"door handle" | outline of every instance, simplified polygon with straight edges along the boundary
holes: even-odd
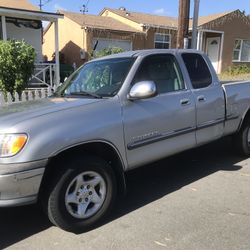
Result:
[[[180,102],[181,105],[189,105],[190,104],[190,100],[188,99],[181,99]]]
[[[200,102],[205,102],[206,100],[205,96],[203,95],[199,96],[198,95],[197,100]]]

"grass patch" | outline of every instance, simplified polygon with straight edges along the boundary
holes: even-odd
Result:
[[[219,79],[222,81],[239,80],[250,79],[250,67],[245,64],[241,64],[243,65],[235,65],[230,67],[225,71],[218,75]]]
[[[229,74],[222,72],[224,73],[219,74],[218,76],[220,81],[226,81],[237,80],[241,80],[250,79],[250,73],[244,73],[236,75],[233,75]]]

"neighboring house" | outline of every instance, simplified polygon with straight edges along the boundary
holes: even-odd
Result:
[[[41,84],[45,82],[45,71],[49,71],[50,75],[56,77],[50,77],[49,82],[46,82],[49,85],[59,81],[59,60],[58,60],[53,64],[43,64],[42,41],[42,21],[47,21],[57,23],[59,18],[63,18],[63,15],[59,14],[42,12],[35,6],[26,0],[0,0],[0,39],[3,40],[13,39],[18,40],[25,40],[29,44],[35,48],[36,54],[36,68],[35,72],[33,76],[32,83]],[[57,51],[57,59],[59,59],[57,47],[57,43],[54,43],[54,51]],[[56,36],[56,33],[53,35]]]
[[[160,16],[137,12],[133,12],[129,11],[124,8],[117,9],[105,8],[100,14],[101,16],[110,17],[126,24],[137,29],[146,34],[144,41],[135,42],[135,49],[142,49],[163,48],[167,49],[176,47],[177,29],[178,23],[178,19],[174,17]]]
[[[60,49],[65,55],[67,61],[71,63],[76,62],[78,66],[90,58],[85,55],[91,55],[97,43],[96,50],[111,46],[117,46],[127,50],[149,49],[156,48],[176,48],[177,36],[178,19],[174,17],[160,16],[128,11],[124,8],[116,9],[104,8],[99,16],[78,14],[79,13],[63,12],[65,19],[59,21],[60,31]],[[198,43],[197,48],[207,53],[211,60],[217,73],[219,73],[234,64],[245,63],[250,63],[250,21],[242,12],[237,10],[229,12],[199,17],[198,30]],[[48,57],[52,55],[53,51],[50,45],[53,33],[53,25],[50,25],[45,32],[44,51]],[[190,28],[190,40],[191,38],[192,29]],[[190,27],[192,26],[192,20],[190,20]]]
[[[126,50],[130,50],[135,49],[134,42],[136,40],[144,41],[145,34],[139,30],[128,25],[113,18],[69,12],[61,11],[64,16],[64,19],[59,20],[59,50],[64,56],[65,62],[72,65],[74,63],[79,66],[89,59],[93,53],[93,48],[96,47],[95,52],[107,47],[120,47]],[[55,49],[50,45],[53,40],[54,28],[54,24],[50,24],[44,31],[44,41],[43,48],[44,54],[50,59]]]
[[[222,14],[214,15],[207,17],[201,17],[199,21],[198,48],[206,52],[210,58],[215,68],[218,73],[228,68],[229,66],[241,64],[246,64],[250,65],[250,21],[239,9],[234,11]]]
[[[237,10],[229,12],[199,17],[198,28],[198,43],[197,48],[207,53],[211,60],[217,73],[219,73],[234,64],[245,63],[250,63],[250,21],[241,11]],[[156,48],[176,48],[177,35],[178,19],[173,17],[159,16],[129,11],[123,8],[119,9],[114,9],[106,8],[99,14],[102,16],[111,17],[124,23],[128,24],[132,27],[136,27],[147,34],[145,43],[135,46],[139,49]],[[190,27],[192,27],[192,21],[190,21]]]

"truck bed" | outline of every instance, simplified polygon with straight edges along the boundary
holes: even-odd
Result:
[[[244,117],[244,112],[249,109],[248,108],[250,104],[250,80],[246,80],[242,81],[234,81],[226,82],[222,85],[224,89],[226,98],[226,118],[227,120],[226,125],[225,134],[229,134],[237,130],[240,125],[242,117]]]

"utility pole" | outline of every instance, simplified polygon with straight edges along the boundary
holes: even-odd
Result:
[[[197,30],[198,24],[199,12],[199,8],[200,0],[194,0],[194,10],[193,19],[192,36],[192,49],[196,49],[197,47]]]
[[[42,10],[42,5],[43,7],[42,0],[39,0],[39,7],[41,12]]]
[[[179,0],[179,10],[178,25],[177,44],[177,48],[187,48],[188,46],[188,40],[189,22],[190,3],[190,0]]]

